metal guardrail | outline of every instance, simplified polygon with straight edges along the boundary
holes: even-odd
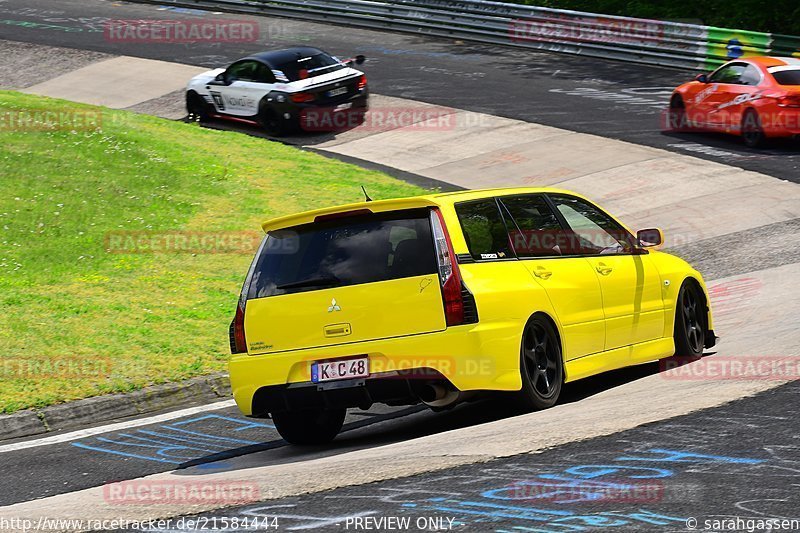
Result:
[[[321,22],[332,22],[372,29],[384,29],[524,48],[550,51],[669,67],[708,70],[732,58],[751,55],[800,55],[800,37],[780,35],[668,21],[660,21],[546,8],[482,0],[130,0],[137,2],[201,9],[296,18]]]

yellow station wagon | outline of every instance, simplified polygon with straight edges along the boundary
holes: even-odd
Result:
[[[330,442],[341,430],[347,408],[368,409],[372,404],[407,405],[423,402],[434,409],[445,409],[483,391],[508,391],[526,411],[550,407],[557,401],[563,384],[613,369],[679,355],[698,356],[715,342],[708,295],[701,275],[681,259],[656,250],[664,238],[658,229],[640,230],[636,235],[589,200],[570,192],[551,189],[518,188],[467,191],[360,203],[290,215],[265,222],[266,235],[248,272],[230,331],[231,352],[230,375],[234,396],[242,413],[252,417],[271,417],[282,438],[297,445]]]

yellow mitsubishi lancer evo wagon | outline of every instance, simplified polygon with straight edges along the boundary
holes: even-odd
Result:
[[[526,411],[551,407],[558,399],[562,384],[613,369],[679,355],[694,357],[715,343],[708,294],[700,274],[681,259],[654,249],[664,240],[660,229],[641,229],[635,236],[614,218],[580,195],[561,190],[523,188],[469,191],[351,204],[281,217],[262,224],[266,234],[247,275],[230,332],[230,379],[239,410],[250,417],[271,417],[282,438],[293,444],[313,444],[331,441],[341,429],[347,407],[366,409],[376,402],[392,405],[426,404],[434,409],[445,409],[482,391],[508,391]]]

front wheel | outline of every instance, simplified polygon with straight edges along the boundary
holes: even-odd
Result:
[[[200,95],[194,91],[189,91],[186,95],[186,106],[188,114],[190,120],[194,121],[205,122],[210,119],[210,114],[208,109],[208,105]]]
[[[766,137],[763,128],[759,114],[753,109],[748,109],[743,116],[741,127],[741,132],[745,145],[751,148],[756,148],[762,146],[765,142]]]
[[[520,358],[520,367],[522,382],[522,388],[517,394],[519,407],[527,411],[534,411],[551,407],[556,403],[560,394],[564,377],[562,353],[560,343],[554,327],[549,321],[539,316],[533,316],[526,325],[523,335]]]
[[[681,96],[676,95],[671,98],[667,114],[667,128],[669,131],[682,132],[690,131],[691,129],[687,116],[685,104]]]
[[[310,445],[325,444],[333,440],[340,431],[343,425],[347,409],[310,409],[308,410],[277,412],[272,414],[272,420],[278,432],[284,440],[295,445]]]
[[[675,355],[684,357],[697,358],[702,356],[705,343],[705,310],[704,297],[698,288],[690,283],[684,283],[678,295],[675,318],[674,336],[675,348]]]

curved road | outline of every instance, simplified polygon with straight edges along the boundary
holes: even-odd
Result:
[[[721,162],[797,182],[800,163],[800,146],[788,141],[764,150],[747,150],[736,137],[700,134],[667,134],[660,131],[661,113],[671,89],[695,74],[691,72],[541,52],[318,24],[286,19],[216,14],[214,18],[254,20],[260,25],[260,38],[254,43],[205,43],[187,44],[115,42],[104,35],[104,22],[113,19],[156,20],[194,18],[208,13],[105,0],[61,0],[56,4],[48,0],[1,0],[0,5],[0,38],[5,39],[154,59],[215,68],[256,51],[296,44],[312,44],[344,57],[363,52],[369,59],[366,68],[373,92],[516,119],[633,142]]]

